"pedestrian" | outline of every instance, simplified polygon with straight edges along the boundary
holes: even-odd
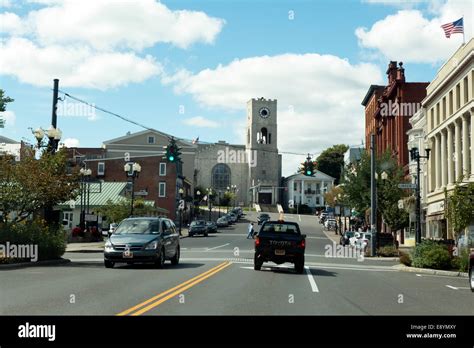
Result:
[[[250,222],[248,226],[248,232],[247,239],[251,238],[253,239],[254,230],[253,226],[253,222]]]

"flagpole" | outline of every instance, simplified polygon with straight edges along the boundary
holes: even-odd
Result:
[[[465,29],[464,22],[464,18],[462,15],[463,30],[463,45],[465,45]]]

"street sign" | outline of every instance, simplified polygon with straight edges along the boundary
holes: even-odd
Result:
[[[416,189],[416,184],[410,183],[400,183],[402,184],[398,184],[398,188],[403,189]]]

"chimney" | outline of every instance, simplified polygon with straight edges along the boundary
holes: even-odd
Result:
[[[397,74],[397,61],[390,61],[386,73],[388,76],[388,81],[389,85],[394,81],[395,81]]]
[[[404,73],[403,62],[399,62],[399,67],[397,71],[397,80],[403,82],[405,82],[405,77]]]

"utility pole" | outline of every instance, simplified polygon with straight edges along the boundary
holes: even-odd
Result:
[[[420,159],[423,158],[429,160],[430,149],[425,149],[426,156],[421,156],[419,152],[418,148],[414,147],[415,148],[410,149],[410,154],[411,160],[415,160],[417,165],[416,172],[416,212],[416,222],[415,241],[417,246],[421,241],[421,195],[420,174],[421,176]]]
[[[57,105],[58,101],[59,79],[54,79],[53,94],[52,113],[52,117],[51,124],[54,129],[57,129]],[[55,137],[50,137],[49,140],[49,144],[48,148],[49,152],[53,154],[56,152],[57,148],[57,141],[53,138]]]
[[[377,218],[376,185],[375,175],[376,173],[376,157],[375,138],[375,134],[373,133],[371,134],[370,143],[371,165],[371,214],[370,218],[372,238],[371,239],[371,255],[372,257],[376,255],[377,237]]]

